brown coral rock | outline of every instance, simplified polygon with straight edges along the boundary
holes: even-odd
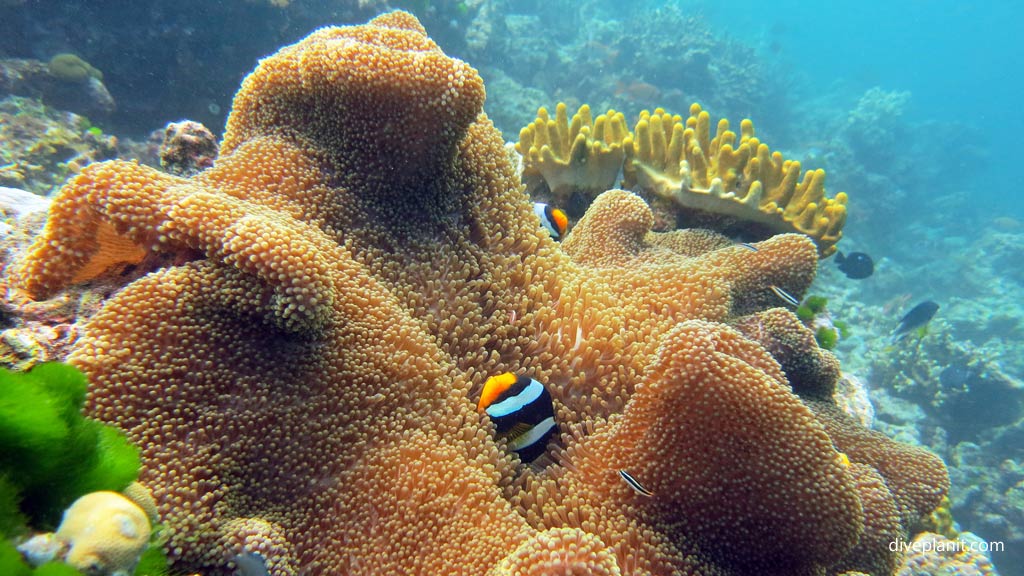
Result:
[[[159,149],[160,164],[163,169],[172,174],[180,176],[192,176],[212,166],[217,157],[218,151],[217,139],[210,130],[198,122],[187,120],[169,123],[165,128],[163,140]]]
[[[768,350],[775,359],[779,361],[794,392],[803,398],[831,400],[840,374],[839,360],[832,354],[817,345],[813,332],[802,323],[796,315],[786,309],[775,308],[740,318],[733,325],[749,338],[758,342]]]
[[[270,574],[631,574],[820,573],[852,550],[863,527],[861,498],[835,447],[840,445],[790,391],[781,367],[760,344],[723,324],[776,305],[771,285],[801,295],[813,279],[818,250],[804,235],[779,235],[758,244],[756,252],[703,233],[651,235],[647,205],[623,191],[599,197],[563,250],[541,230],[494,129],[482,112],[482,80],[467,64],[445,57],[412,16],[397,11],[358,27],[324,29],[264,60],[238,93],[217,165],[187,180],[119,161],[88,167],[62,191],[44,235],[13,277],[25,291],[44,296],[87,277],[119,245],[175,256],[177,263],[155,270],[119,291],[88,324],[69,360],[90,374],[89,413],[122,428],[143,448],[142,482],[153,492],[177,569],[229,575],[238,555],[262,557]],[[528,470],[494,440],[492,424],[473,407],[485,378],[506,370],[530,374],[550,387],[562,435],[545,471]],[[648,501],[623,484],[615,469],[627,469],[656,492]],[[99,237],[102,226],[112,229],[118,244]]]

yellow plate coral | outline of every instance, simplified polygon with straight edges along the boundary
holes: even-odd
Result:
[[[743,119],[738,139],[726,119],[721,119],[712,138],[710,115],[697,104],[692,104],[689,117],[674,116],[661,109],[641,112],[633,134],[625,128],[622,114],[611,110],[592,125],[589,107],[584,104],[569,124],[565,105],[559,102],[554,121],[542,107],[536,120],[521,131],[516,150],[523,155],[523,176],[531,190],[537,187],[530,180],[542,176],[557,206],[567,206],[571,192],[581,192],[590,199],[613,186],[620,169],[623,175],[622,187],[642,193],[654,203],[668,204],[665,211],[698,219],[701,226],[743,228],[760,239],[772,234],[794,232],[806,234],[814,240],[822,258],[833,254],[846,220],[847,195],[841,192],[831,199],[824,194],[825,171],[819,169],[802,173],[799,161],[785,160],[779,152],[773,152],[756,138],[752,121]]]

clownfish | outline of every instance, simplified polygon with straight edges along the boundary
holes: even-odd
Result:
[[[506,439],[510,448],[517,453],[523,462],[532,462],[546,451],[547,444],[558,428],[554,419],[554,408],[550,394],[543,384],[534,379],[507,372],[490,378],[485,382],[477,408],[479,412],[488,414],[495,426],[499,437]]]
[[[561,240],[564,236],[568,227],[568,219],[566,214],[562,209],[554,208],[547,204],[539,202],[534,202],[534,212],[539,217],[542,227],[547,230],[552,237],[557,240]]]

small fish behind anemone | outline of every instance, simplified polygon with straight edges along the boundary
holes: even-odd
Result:
[[[647,488],[626,470],[621,469],[617,472],[624,482],[634,491],[638,494],[647,497],[655,496],[653,492]]]
[[[478,411],[485,413],[490,417],[495,426],[498,436],[505,439],[511,449],[517,453],[523,462],[531,462],[546,452],[547,444],[558,429],[554,419],[554,408],[551,396],[543,384],[526,376],[517,376],[511,372],[489,377],[484,385],[478,405]]]
[[[907,334],[916,329],[922,328],[928,324],[940,307],[937,303],[930,301],[924,301],[913,308],[901,319],[898,325],[892,332],[892,341],[896,342],[904,338]]]
[[[872,258],[867,254],[863,252],[853,252],[847,255],[840,251],[836,254],[836,263],[838,268],[850,279],[864,279],[869,277],[873,274],[874,268],[874,263]]]
[[[773,285],[769,288],[777,297],[788,305],[795,308],[799,306],[800,303],[799,300],[783,289]]]
[[[568,218],[565,212],[559,208],[554,208],[547,204],[539,202],[534,202],[534,211],[540,220],[542,226],[555,240],[562,240],[567,231],[568,225]]]

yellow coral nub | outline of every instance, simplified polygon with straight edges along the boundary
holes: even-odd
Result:
[[[951,508],[951,502],[948,496],[944,496],[936,509],[927,516],[921,519],[920,525],[915,528],[925,531],[936,533],[951,539],[955,539],[959,537],[960,533],[954,521]]]
[[[87,494],[74,502],[65,512],[56,534],[58,538],[68,543],[70,547],[64,560],[77,569],[89,575],[128,576],[132,573],[149,540],[151,529],[147,514],[136,504],[124,496],[115,492],[102,491]]]
[[[808,171],[800,181],[801,168],[799,162],[786,160],[756,138],[753,123],[747,118],[741,122],[739,135],[732,131],[727,119],[720,119],[712,139],[710,115],[694,103],[685,122],[658,109],[652,114],[642,112],[636,126],[636,138],[633,146],[626,149],[623,187],[646,192],[671,201],[679,208],[711,215],[718,215],[762,226],[772,233],[801,232],[815,240],[822,258],[833,253],[845,222],[847,196],[842,192],[832,199],[825,196],[823,170]]]
[[[605,190],[612,188],[624,158],[624,149],[632,142],[623,114],[612,110],[593,119],[588,105],[581,106],[570,121],[565,103],[558,103],[553,121],[546,108],[540,108],[536,120],[521,130],[516,149],[523,157],[524,177],[542,177],[559,205],[564,206],[573,192],[580,192],[592,197]]]

